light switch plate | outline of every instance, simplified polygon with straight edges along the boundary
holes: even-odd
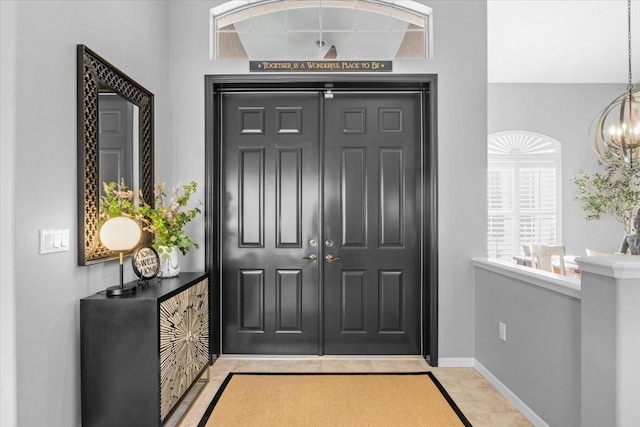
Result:
[[[69,229],[57,229],[55,230],[40,230],[40,254],[45,254],[58,252],[69,251]]]

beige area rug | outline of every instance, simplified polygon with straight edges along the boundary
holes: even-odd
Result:
[[[221,386],[201,420],[198,427],[255,426],[267,427],[276,426],[329,426],[334,427],[417,426],[442,427],[471,425],[431,372],[414,372],[410,373],[293,373],[230,373]]]

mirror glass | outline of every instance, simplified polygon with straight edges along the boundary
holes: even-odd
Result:
[[[98,165],[99,183],[106,182],[118,182],[123,183],[129,188],[139,188],[139,172],[137,166],[139,162],[138,150],[139,146],[138,136],[139,110],[137,106],[115,92],[105,91],[99,93],[98,106],[98,120],[99,132],[98,139],[99,161]],[[103,190],[102,185],[99,185],[99,196],[102,196]]]
[[[78,265],[87,265],[117,258],[118,254],[105,248],[99,240],[99,204],[103,182],[124,182],[128,188],[139,191],[144,200],[153,201],[154,140],[153,131],[154,101],[153,94],[84,45],[77,45],[78,111]],[[143,233],[140,245],[150,245],[152,238],[150,233]]]

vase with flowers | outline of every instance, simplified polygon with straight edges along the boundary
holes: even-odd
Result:
[[[184,231],[186,224],[201,213],[201,202],[196,206],[191,208],[187,207],[190,198],[197,189],[197,183],[193,181],[188,184],[174,186],[172,196],[168,201],[164,183],[159,183],[155,185],[153,205],[149,204],[122,183],[109,182],[103,184],[103,194],[100,205],[100,222],[116,216],[126,216],[140,221],[144,230],[153,235],[153,245],[160,257],[160,269],[161,277],[174,277],[180,273],[179,253],[185,254],[193,248],[198,248],[198,244],[192,236],[187,236]]]
[[[180,273],[179,252],[185,256],[190,249],[199,247],[194,238],[185,234],[184,227],[201,212],[201,202],[196,206],[191,208],[187,207],[190,198],[197,189],[197,183],[193,181],[185,185],[178,185],[174,187],[172,196],[168,201],[164,183],[158,183],[154,190],[154,202],[153,207],[143,202],[135,211],[145,225],[143,229],[155,235],[153,246],[160,256],[162,277],[171,277],[176,276]]]

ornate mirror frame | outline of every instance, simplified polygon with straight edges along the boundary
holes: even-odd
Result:
[[[137,106],[139,110],[139,166],[139,189],[144,200],[152,204],[153,199],[154,178],[154,98],[153,94],[84,45],[77,45],[77,91],[78,101],[77,105],[78,175],[78,265],[88,265],[118,258],[118,254],[105,248],[100,242],[98,213],[99,207],[99,167],[98,94],[102,91],[114,92]],[[150,244],[151,238],[150,233],[144,233],[140,244]]]

